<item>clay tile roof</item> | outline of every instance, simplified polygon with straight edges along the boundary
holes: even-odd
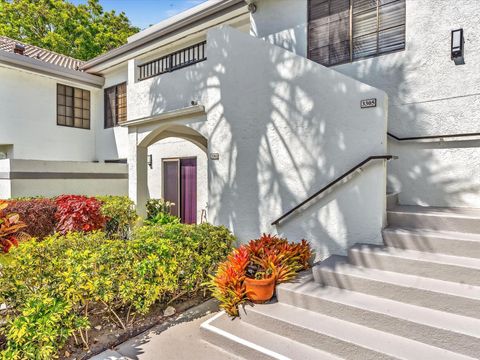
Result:
[[[76,59],[51,51],[35,46],[23,43],[17,40],[12,39],[4,36],[0,36],[0,51],[6,51],[4,52],[14,53],[15,45],[18,44],[25,48],[24,55],[17,54],[20,56],[25,56],[36,59],[43,62],[52,64],[69,69],[74,70],[79,70],[80,66],[85,62],[80,60]]]

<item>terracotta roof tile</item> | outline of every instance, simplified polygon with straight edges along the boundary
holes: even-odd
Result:
[[[46,63],[54,64],[55,65],[73,70],[79,70],[80,66],[85,62],[80,60],[70,57],[51,51],[35,46],[24,43],[4,36],[0,36],[0,51],[6,51],[4,52],[14,53],[15,44],[19,44],[25,47],[25,51],[23,55],[18,54],[18,56],[25,56],[37,59]]]

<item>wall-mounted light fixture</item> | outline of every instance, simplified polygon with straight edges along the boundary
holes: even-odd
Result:
[[[147,163],[150,169],[153,169],[153,155],[151,154],[149,154],[147,158]]]
[[[451,58],[455,63],[457,65],[464,64],[464,42],[463,29],[458,29],[456,30],[452,30],[451,33]]]

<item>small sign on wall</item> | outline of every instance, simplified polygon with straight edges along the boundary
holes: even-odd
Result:
[[[369,108],[376,107],[376,98],[372,98],[370,99],[365,99],[361,100],[360,105],[362,109],[365,108]]]
[[[213,160],[219,160],[219,153],[210,153],[210,159]]]

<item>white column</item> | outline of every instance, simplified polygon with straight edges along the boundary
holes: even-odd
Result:
[[[137,213],[144,218],[146,214],[145,206],[148,199],[148,184],[147,180],[148,176],[147,163],[147,148],[138,146],[137,143],[137,134],[136,129],[129,128],[129,133],[128,167],[129,175],[128,179],[129,191],[129,198],[134,201],[137,207]]]

